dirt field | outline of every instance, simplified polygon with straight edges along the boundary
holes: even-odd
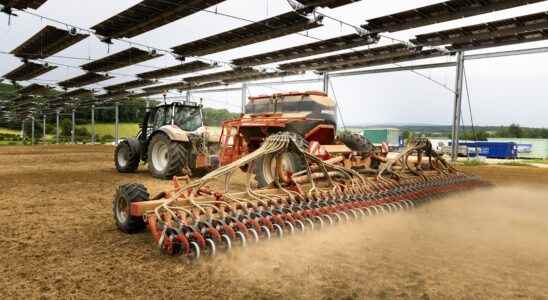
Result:
[[[111,199],[117,185],[127,182],[143,182],[155,193],[168,186],[167,182],[151,179],[144,169],[135,175],[119,175],[113,168],[111,146],[50,146],[46,147],[0,147],[0,225],[3,230],[0,239],[1,297],[10,299],[35,298],[82,298],[271,299],[496,299],[505,298],[548,299],[548,169],[516,167],[478,167],[466,169],[500,185],[494,190],[473,192],[430,204],[412,212],[373,218],[351,225],[265,243],[193,265],[184,264],[181,260],[160,255],[149,234],[126,235],[117,231],[112,222]]]

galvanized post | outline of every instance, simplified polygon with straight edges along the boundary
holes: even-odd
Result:
[[[74,144],[75,144],[75,109],[73,109],[72,112],[72,122],[71,139],[71,143]]]
[[[119,141],[119,104],[117,101],[115,104],[115,144],[118,145]]]
[[[60,110],[57,110],[56,113],[56,144],[59,144],[59,140],[60,134],[59,130],[60,120]]]
[[[329,94],[329,82],[330,78],[329,73],[325,72],[324,74],[323,72],[323,91],[325,94]]]
[[[22,131],[21,135],[23,144],[25,143],[25,120],[23,120],[22,123]]]
[[[454,109],[453,113],[452,134],[452,147],[451,158],[453,162],[456,162],[458,156],[459,144],[459,134],[461,115],[462,92],[463,88],[464,66],[464,52],[461,51],[457,53],[457,62],[455,90]]]
[[[145,100],[145,106],[146,104],[145,108],[145,111],[148,112],[149,110],[150,105],[148,100]]]
[[[241,95],[241,113],[244,114],[246,113],[245,108],[245,107],[247,100],[247,84],[245,83],[242,84]]]
[[[191,90],[187,91],[186,96],[186,102],[191,102],[191,93],[190,91]]]
[[[35,143],[35,119],[33,115],[31,118],[31,145],[34,145]]]
[[[43,117],[43,136],[42,138],[45,143],[46,141],[46,114],[44,114]]]
[[[92,105],[91,108],[91,143],[94,144],[95,144],[96,140],[95,120],[95,105]]]

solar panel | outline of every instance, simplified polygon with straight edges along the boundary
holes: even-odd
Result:
[[[88,89],[86,89],[80,88],[82,89],[77,89],[64,93],[58,96],[61,98],[67,99],[68,98],[74,98],[86,96],[91,96],[93,93],[93,91]]]
[[[379,47],[358,51],[348,52],[343,54],[339,54],[313,59],[283,64],[281,64],[278,68],[285,71],[298,70],[315,70],[319,68],[324,68],[339,65],[343,65],[354,62],[361,62],[371,60],[389,58],[405,55],[421,50],[418,48],[411,48],[407,45],[402,43]]]
[[[260,74],[261,71],[251,68],[239,68],[235,69],[226,71],[207,74],[183,78],[183,81],[195,84],[201,83],[221,81],[240,78],[246,76]]]
[[[75,33],[73,34],[66,30],[61,29],[48,25],[40,31],[11,52],[14,56],[26,59],[44,59],[61,51],[71,46],[88,37],[90,35]]]
[[[246,76],[233,79],[224,80],[223,83],[227,84],[231,84],[240,82],[244,82],[260,80],[276,78],[291,76],[302,74],[305,72],[289,71],[276,71],[274,72],[266,72],[258,74],[253,74]]]
[[[58,85],[66,89],[85,86],[91,84],[100,82],[113,78],[112,76],[107,75],[103,75],[89,72],[84,74],[58,83]]]
[[[548,29],[538,30],[527,32],[514,34],[493,36],[482,39],[474,40],[467,42],[455,43],[450,46],[446,47],[449,51],[463,51],[481,49],[495,47],[518,44],[522,43],[540,41],[548,39]]]
[[[152,71],[137,74],[138,77],[145,79],[157,79],[174,76],[206,70],[216,67],[218,65],[206,63],[201,61],[194,61],[189,63],[179,64],[174,66]]]
[[[193,14],[197,12],[225,1],[226,0],[188,0],[184,1],[178,0],[144,0],[130,8],[108,19],[93,27],[97,34],[101,35],[108,38],[131,38],[170,23],[177,20]]]
[[[52,91],[52,89],[48,86],[46,86],[34,83],[20,89],[15,92],[19,94],[38,95],[43,95],[48,93]]]
[[[139,80],[135,80],[118,84],[105,87],[103,88],[108,91],[113,91],[126,90],[138,88],[151,85],[155,83],[156,82],[152,80],[142,79],[137,79]]]
[[[31,62],[27,62],[19,67],[2,76],[3,78],[14,81],[26,81],[35,78],[44,74],[58,67],[45,64],[39,64]]]
[[[22,10],[28,8],[37,9],[44,4],[47,0],[0,0],[0,4],[1,4],[6,7],[10,8],[14,8]]]
[[[155,92],[149,92],[135,93],[131,95],[130,95],[127,97],[131,99],[138,98],[143,98],[155,95],[161,94],[163,92],[161,91],[157,91]]]
[[[305,6],[310,7],[323,7],[334,8],[346,5],[352,3],[362,1],[360,0],[295,0]]]
[[[361,27],[371,32],[393,32],[444,22],[460,18],[473,16],[496,11],[520,6],[543,1],[545,0],[452,0],[443,2],[394,14],[368,20],[366,24]]]
[[[260,65],[283,61],[332,52],[342,50],[373,44],[378,42],[379,38],[378,34],[368,35],[350,34],[322,41],[307,44],[270,52],[246,57],[233,60],[233,64],[240,66],[251,66]]]
[[[182,90],[190,88],[190,84],[186,82],[179,82],[174,83],[155,86],[142,89],[147,93],[156,93],[154,94],[162,93],[167,91],[176,89],[177,90]]]
[[[453,44],[465,43],[499,37],[541,30],[548,28],[548,12],[544,12],[507,19],[448,30],[419,35],[411,42],[418,45],[428,45],[435,46]]]
[[[432,58],[440,57],[449,54],[436,49],[428,49],[430,50],[425,50],[413,52],[403,55],[395,57],[387,58],[382,58],[370,60],[362,61],[356,61],[340,64],[329,66],[321,67],[316,69],[317,72],[330,72],[369,67],[391,64],[395,64],[403,62]]]
[[[82,65],[81,68],[90,72],[106,72],[125,67],[136,64],[155,58],[162,56],[158,54],[132,47],[117,53],[108,56],[98,60]]]
[[[131,92],[125,91],[117,91],[113,92],[109,92],[105,94],[95,95],[95,98],[100,100],[113,99],[117,99],[126,97],[131,94]]]
[[[294,33],[322,26],[321,21],[323,17],[310,15],[311,9],[303,9],[298,11],[293,11],[228,31],[215,35],[191,42],[172,48],[174,52],[184,57],[189,56],[202,56],[248,45],[272,39]]]

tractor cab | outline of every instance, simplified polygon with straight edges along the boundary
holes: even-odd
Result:
[[[141,135],[138,137],[143,140],[147,140],[155,131],[165,126],[175,126],[186,132],[199,132],[203,127],[202,105],[192,102],[172,102],[174,103],[157,106],[151,109],[146,113],[144,121],[141,125]]]

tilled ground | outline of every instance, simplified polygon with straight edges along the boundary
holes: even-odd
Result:
[[[5,298],[95,298],[260,299],[359,299],[380,298],[384,299],[509,298],[548,299],[548,217],[548,170],[518,167],[480,167],[466,169],[500,184],[495,189],[459,195],[421,207],[415,211],[388,216],[371,218],[362,222],[264,243],[192,265],[185,264],[180,259],[161,256],[148,234],[125,235],[117,231],[112,222],[111,200],[117,185],[128,182],[143,182],[155,193],[169,186],[169,182],[152,179],[143,167],[138,174],[118,174],[113,167],[112,156],[113,148],[108,146],[49,146],[45,147],[0,147],[0,225],[3,230],[0,236],[0,272],[0,297]]]

